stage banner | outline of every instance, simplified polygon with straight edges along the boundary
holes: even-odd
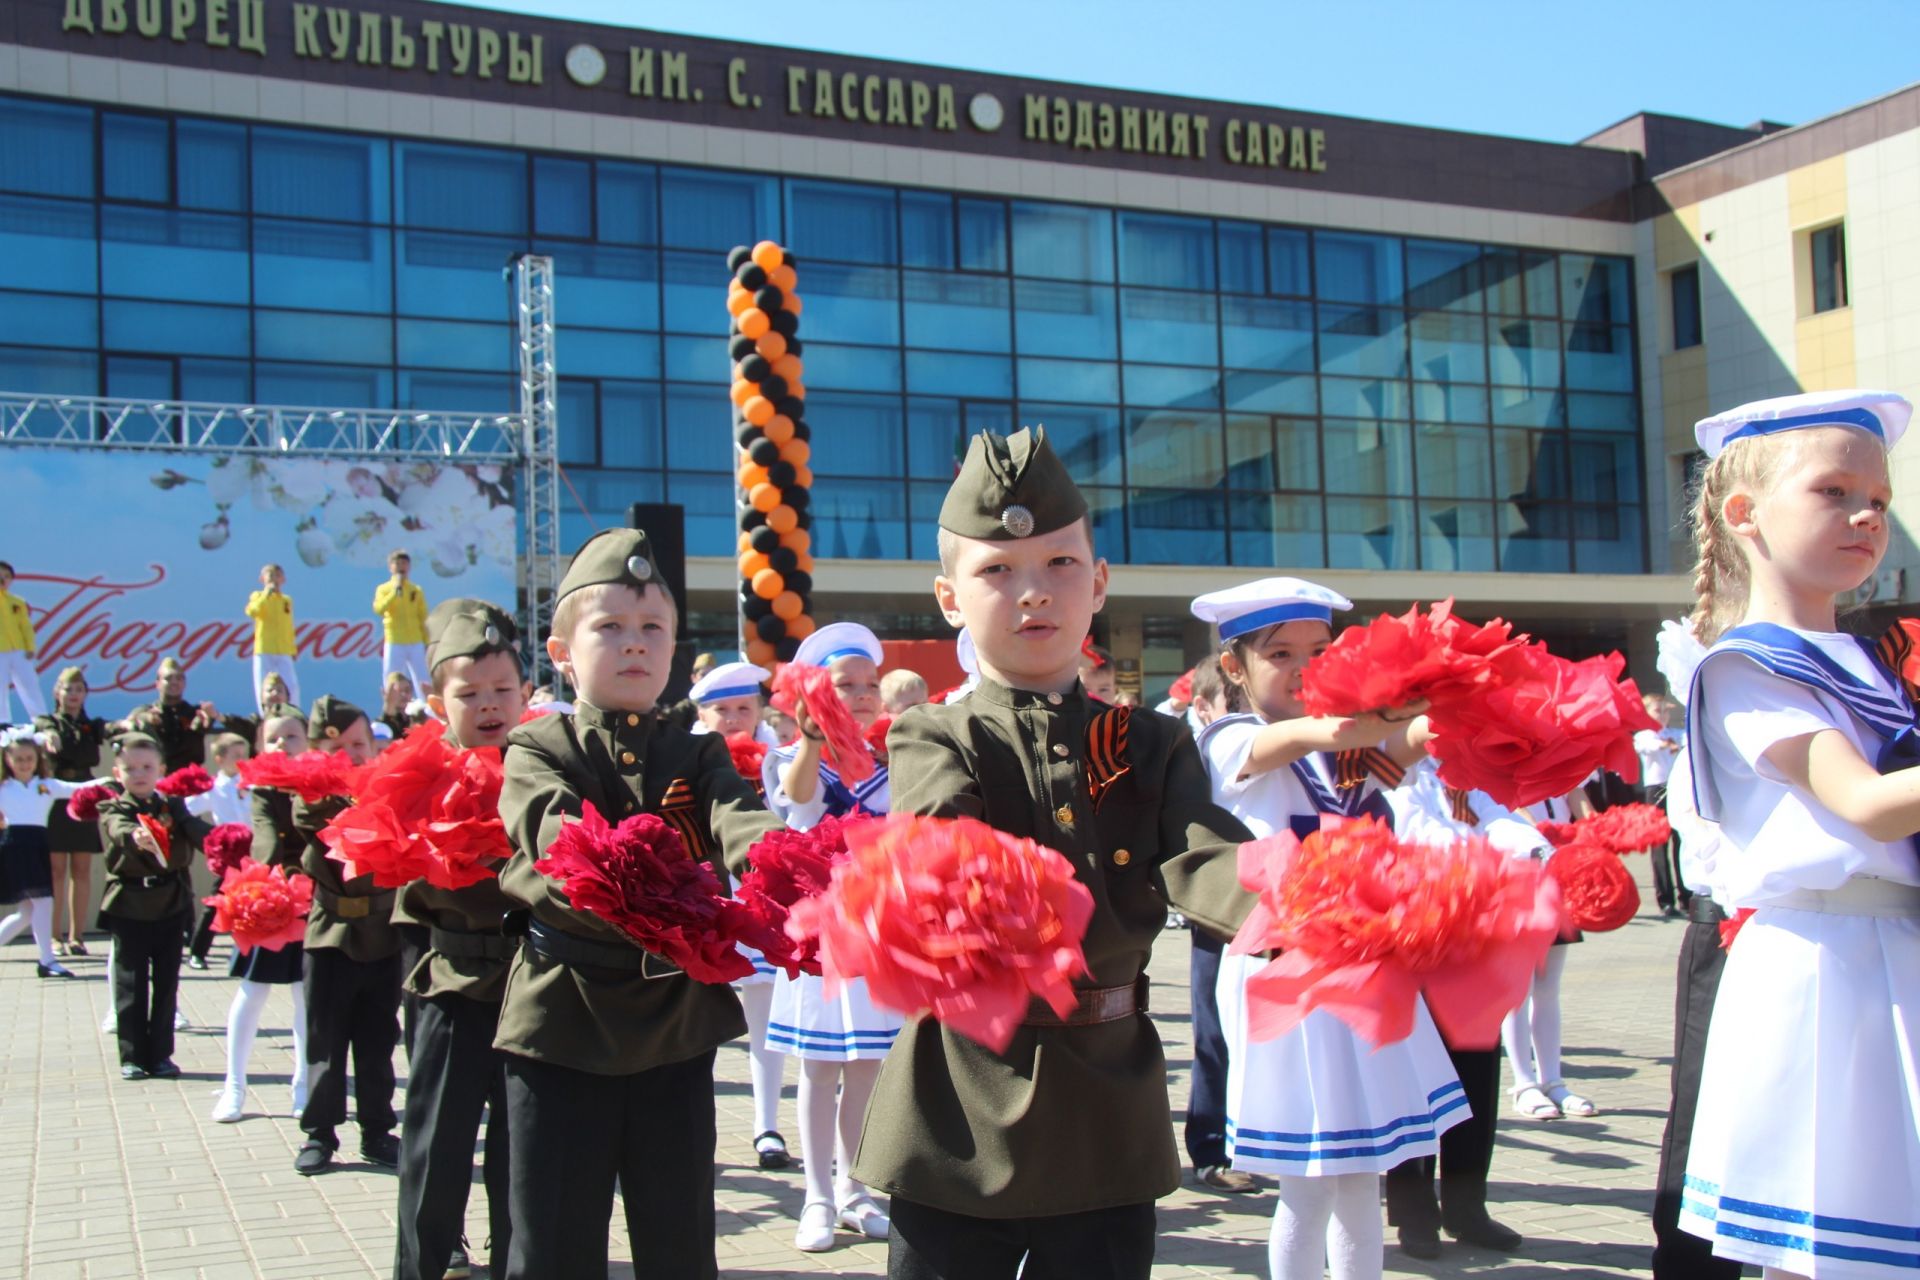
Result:
[[[39,646],[34,662],[49,702],[57,671],[76,664],[88,673],[91,714],[113,717],[152,697],[160,661],[177,655],[188,669],[187,698],[228,712],[254,714],[252,624],[244,609],[264,564],[281,564],[295,612],[298,675],[305,700],[330,692],[378,709],[383,629],[371,606],[391,550],[406,550],[430,606],[449,596],[475,596],[515,608],[516,518],[510,473],[499,467],[348,459],[197,455],[20,446],[2,451],[13,535],[0,541],[0,556],[18,571],[13,591],[29,605]]]

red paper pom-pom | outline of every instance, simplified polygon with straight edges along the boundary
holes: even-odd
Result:
[[[1719,943],[1723,950],[1730,949],[1742,928],[1754,913],[1754,908],[1741,908],[1721,921],[1718,926]]]
[[[1547,863],[1548,873],[1559,883],[1570,922],[1579,929],[1594,932],[1608,932],[1622,927],[1637,914],[1640,903],[1638,888],[1618,854],[1598,845],[1576,843],[1556,851]]]
[[[1348,716],[1400,707],[1424,698],[1439,707],[1493,680],[1492,658],[1524,641],[1511,638],[1511,626],[1500,619],[1476,628],[1452,616],[1451,599],[1435,604],[1423,615],[1417,605],[1401,616],[1381,615],[1365,626],[1347,628],[1329,648],[1311,662],[1303,674],[1303,703],[1309,716]]]
[[[849,857],[835,868],[828,892],[794,905],[787,932],[799,940],[817,936],[829,992],[850,978],[864,978],[874,1003],[909,1015],[925,1009],[946,1026],[999,1053],[1009,1044],[1036,997],[1064,1017],[1078,1003],[1072,980],[1089,972],[1080,945],[1093,910],[1093,897],[1062,854],[967,818],[945,819],[898,814],[848,828]]]
[[[888,757],[887,737],[893,722],[893,717],[883,715],[877,718],[864,734],[865,741],[874,758],[884,765]]]
[[[1661,808],[1649,804],[1633,803],[1613,807],[1593,815],[1579,824],[1584,830],[1586,838],[1618,854],[1635,853],[1666,845],[1673,833],[1667,815]]]
[[[789,663],[781,667],[773,683],[772,705],[786,714],[793,716],[797,703],[804,703],[809,716],[825,738],[824,751],[827,762],[848,785],[855,785],[871,777],[875,771],[875,763],[865,741],[863,732],[834,690],[827,668],[797,663]]]
[[[1303,841],[1288,831],[1240,846],[1240,881],[1259,898],[1231,947],[1234,954],[1282,953],[1248,980],[1249,1032],[1256,1040],[1279,1037],[1315,1008],[1326,1009],[1374,1045],[1396,1042],[1412,1033],[1417,995],[1421,993],[1450,1044],[1475,1048],[1497,1043],[1502,1018],[1526,997],[1533,972],[1563,925],[1558,889],[1535,861],[1509,858],[1478,837],[1444,849],[1399,842],[1385,825],[1371,819],[1330,820]]]
[[[102,804],[116,797],[118,793],[114,786],[105,782],[95,782],[82,787],[68,798],[66,806],[69,817],[76,822],[93,823],[99,820],[99,809]]]
[[[1539,832],[1556,849],[1575,842],[1579,837],[1581,830],[1580,824],[1576,822],[1543,821],[1536,824]]]
[[[484,747],[459,751],[444,784],[437,790],[422,833],[433,859],[424,876],[434,886],[453,890],[498,876],[500,865],[512,852],[499,812],[499,798],[504,778],[502,753],[499,748]]]
[[[1502,652],[1493,659],[1494,682],[1451,701],[1432,715],[1435,738],[1429,749],[1438,757],[1440,778],[1450,787],[1484,791],[1506,807],[1517,808],[1569,793],[1599,767],[1633,782],[1640,774],[1633,733],[1658,726],[1644,710],[1634,681],[1618,679],[1625,661],[1617,652],[1572,664],[1547,652],[1542,644]]]
[[[141,827],[145,829],[158,847],[158,853],[149,855],[157,858],[163,868],[169,865],[171,854],[171,834],[169,828],[147,814],[136,814],[137,819]]]
[[[407,828],[391,804],[379,802],[347,806],[333,817],[318,833],[318,839],[327,847],[327,857],[341,865],[343,879],[351,880],[370,875],[376,888],[398,888],[424,876],[431,864],[430,852],[416,830]]]
[[[752,974],[752,963],[735,948],[739,941],[751,941],[754,931],[742,905],[725,896],[710,866],[689,856],[678,833],[658,816],[642,812],[611,827],[589,801],[579,821],[566,823],[533,869],[560,882],[571,905],[617,928],[634,943],[681,966],[696,981],[727,983]]]
[[[757,787],[762,784],[762,767],[769,747],[751,733],[745,732],[727,736],[726,742],[736,770]]]
[[[498,748],[457,749],[446,740],[442,728],[432,723],[416,726],[398,743],[360,769],[353,780],[357,803],[339,813],[318,833],[331,858],[341,863],[349,878],[370,874],[377,888],[396,888],[421,878],[440,888],[456,889],[497,875],[497,863],[511,852],[497,811],[502,774]]]
[[[351,795],[357,770],[345,752],[311,750],[296,756],[271,752],[240,761],[238,767],[240,777],[250,787],[260,787],[290,792],[310,804],[335,796]]]
[[[1182,704],[1191,704],[1193,699],[1192,686],[1195,673],[1194,669],[1189,669],[1176,679],[1170,687],[1168,693],[1169,699]]]
[[[274,951],[304,939],[313,890],[312,878],[300,873],[287,874],[283,868],[264,866],[246,857],[238,865],[226,871],[219,891],[203,901],[215,908],[214,931],[230,933],[236,946],[244,955],[256,947]]]
[[[251,856],[252,832],[250,827],[241,823],[224,823],[214,827],[203,842],[203,850],[209,869],[217,876],[223,876],[228,870],[239,866]]]
[[[207,793],[214,788],[214,779],[200,764],[190,764],[163,777],[156,785],[156,790],[162,794],[183,799]]]
[[[752,943],[772,964],[787,970],[790,975],[822,973],[817,934],[791,938],[785,926],[795,904],[818,895],[828,889],[834,865],[847,857],[846,829],[865,821],[858,818],[848,823],[829,815],[807,831],[782,830],[769,833],[754,844],[747,855],[753,868],[742,878],[736,895],[768,936]]]

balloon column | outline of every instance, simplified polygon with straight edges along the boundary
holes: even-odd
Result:
[[[730,339],[740,534],[738,540],[743,648],[748,661],[764,666],[792,659],[801,639],[812,633],[810,530],[810,430],[804,419],[805,392],[797,331],[801,305],[793,256],[771,240],[733,249],[727,260],[733,276],[729,286]]]

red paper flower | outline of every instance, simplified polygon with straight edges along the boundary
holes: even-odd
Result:
[[[1634,681],[1618,679],[1625,662],[1617,652],[1572,664],[1547,652],[1543,645],[1534,644],[1500,653],[1491,661],[1495,681],[1435,709],[1431,720],[1436,737],[1429,748],[1438,758],[1440,778],[1451,787],[1482,790],[1512,809],[1571,792],[1597,768],[1605,768],[1631,782],[1640,776],[1632,738],[1637,730],[1658,727],[1644,709]]]
[[[1381,615],[1365,626],[1347,628],[1330,647],[1310,663],[1303,675],[1303,702],[1308,715],[1347,716],[1399,707],[1425,698],[1439,707],[1494,679],[1492,659],[1524,642],[1511,637],[1511,626],[1500,619],[1476,628],[1452,616],[1452,599],[1434,604],[1425,615],[1415,606],[1402,616]]]
[[[203,850],[209,869],[217,876],[223,876],[228,870],[240,865],[251,856],[252,832],[249,826],[239,823],[224,823],[214,827],[203,842]]]
[[[94,823],[99,821],[99,810],[101,805],[117,796],[118,792],[114,786],[105,782],[95,782],[82,787],[68,798],[66,805],[68,816],[76,822]]]
[[[748,854],[752,868],[741,880],[736,894],[766,936],[751,942],[773,965],[786,969],[790,975],[822,973],[817,934],[791,937],[785,928],[794,905],[827,891],[835,864],[847,857],[846,830],[865,820],[845,821],[829,816],[807,831],[781,830],[769,833],[753,845]]]
[[[926,1009],[941,1023],[999,1053],[1007,1047],[1036,997],[1064,1017],[1078,1003],[1073,981],[1089,972],[1080,945],[1093,911],[1093,897],[1062,854],[967,818],[944,819],[899,814],[848,827],[849,857],[836,867],[827,893],[797,902],[787,925],[790,937],[817,938],[829,993],[845,980],[864,977],[874,1003],[909,1015]]]
[[[754,966],[735,946],[754,931],[742,905],[726,897],[710,866],[689,856],[678,833],[655,814],[642,813],[611,827],[589,801],[579,821],[566,823],[533,869],[561,882],[569,903],[615,927],[641,948],[670,959],[698,981],[724,983],[751,975]]]
[[[1617,854],[1636,853],[1667,845],[1672,833],[1671,826],[1665,811],[1653,805],[1634,803],[1613,807],[1593,815],[1578,825],[1584,828],[1587,838]]]
[[[498,876],[500,864],[511,854],[511,846],[499,815],[499,797],[503,782],[502,754],[498,748],[474,748],[457,753],[457,770],[437,792],[422,833],[433,859],[424,876],[429,883],[441,888],[456,889]]]
[[[238,767],[241,778],[249,787],[261,787],[291,792],[310,804],[335,796],[351,795],[357,770],[345,753],[311,750],[296,756],[271,752],[240,761]]]
[[[437,724],[422,724],[355,773],[353,790],[358,802],[335,816],[319,833],[329,857],[341,863],[349,878],[370,873],[377,888],[397,888],[420,878],[440,888],[456,889],[497,875],[497,863],[511,851],[497,812],[502,773],[498,748],[455,749]]]
[[[244,955],[257,946],[272,951],[303,940],[313,892],[312,878],[297,872],[288,875],[282,867],[267,868],[248,857],[226,872],[219,891],[203,901],[215,908],[214,931],[230,933],[236,946]]]
[[[1170,687],[1168,693],[1169,699],[1184,704],[1191,704],[1193,697],[1192,686],[1195,673],[1195,669],[1189,669],[1176,679]]]
[[[158,848],[158,853],[149,856],[156,856],[163,869],[169,865],[171,853],[171,841],[169,828],[147,814],[136,814],[137,820],[153,839]]]
[[[834,691],[830,674],[825,668],[799,663],[789,663],[781,667],[773,683],[772,704],[787,715],[794,715],[797,703],[803,703],[816,728],[825,736],[824,751],[826,761],[847,785],[855,785],[868,779],[875,771],[875,763],[859,726]]]
[[[727,736],[726,741],[733,762],[739,774],[759,787],[762,782],[762,767],[769,748],[748,731]]]
[[[1741,908],[1722,920],[1718,926],[1719,943],[1723,950],[1730,949],[1741,930],[1754,913],[1755,908]]]
[[[887,736],[893,722],[893,717],[883,715],[877,718],[864,734],[865,741],[874,759],[884,765],[888,757]]]
[[[183,799],[207,793],[214,788],[214,779],[200,764],[190,764],[163,777],[156,785],[156,790],[162,794]]]
[[[431,864],[430,851],[417,830],[408,828],[391,803],[375,802],[344,807],[321,828],[317,837],[327,848],[327,857],[341,865],[343,879],[352,880],[370,874],[377,889],[398,888],[425,876]]]
[[[1581,827],[1577,822],[1542,821],[1536,824],[1540,833],[1556,849],[1575,842],[1580,835]]]
[[[1240,846],[1240,882],[1259,897],[1232,945],[1233,954],[1282,953],[1248,980],[1249,1032],[1261,1041],[1284,1034],[1315,1008],[1326,1009],[1374,1045],[1392,1043],[1412,1034],[1417,994],[1422,994],[1449,1043],[1471,1048],[1496,1045],[1502,1018],[1526,997],[1533,973],[1563,925],[1558,889],[1536,861],[1508,858],[1477,837],[1443,849],[1401,842],[1379,821],[1330,819],[1303,841],[1288,831]]]
[[[1557,850],[1547,863],[1548,873],[1559,883],[1571,924],[1582,930],[1602,933],[1625,926],[1637,913],[1641,902],[1637,886],[1617,853],[1598,845],[1578,843]]]

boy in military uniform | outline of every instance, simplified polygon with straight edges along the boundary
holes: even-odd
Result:
[[[1197,925],[1229,937],[1253,905],[1238,883],[1235,850],[1250,834],[1214,803],[1203,764],[1185,724],[1168,716],[1095,703],[1078,680],[1082,640],[1104,600],[1108,568],[1095,556],[1084,498],[1037,429],[976,437],[940,512],[938,602],[949,623],[968,628],[977,649],[981,683],[962,703],[913,707],[896,721],[889,736],[894,812],[977,819],[1065,853],[1096,901],[1083,946],[1090,973],[1075,1010],[1064,1020],[1038,1001],[1004,1052],[995,1053],[925,1017],[907,1025],[882,1066],[853,1176],[892,1195],[889,1275],[896,1280],[1147,1280],[1154,1254],[1155,1200],[1178,1188],[1182,1170],[1172,1142],[1163,1050],[1143,1007],[1146,962],[1172,902]]]
[[[114,937],[112,967],[122,1079],[172,1078],[180,1073],[172,1058],[180,966],[194,899],[188,873],[194,849],[211,828],[187,812],[184,801],[157,793],[163,767],[161,745],[149,735],[131,732],[115,740],[114,775],[124,793],[101,804],[99,821],[108,877],[99,919]],[[165,851],[141,820],[143,816],[167,831],[170,837]]]
[[[315,883],[304,946],[309,1094],[299,1122],[307,1138],[295,1159],[295,1171],[310,1176],[328,1167],[338,1146],[337,1127],[345,1122],[348,1055],[352,1053],[356,1118],[361,1130],[361,1156],[370,1163],[390,1167],[398,1163],[399,1145],[392,1132],[396,1119],[391,1101],[396,1083],[391,1059],[397,1042],[400,987],[399,939],[391,924],[394,890],[376,891],[370,874],[345,880],[342,865],[330,858],[317,833],[349,802],[342,796],[314,802],[293,799],[293,826],[302,845],[301,868]],[[374,754],[370,720],[359,707],[328,695],[315,701],[308,718],[308,735],[315,749],[345,752],[356,765]]]
[[[399,891],[394,922],[428,931],[425,952],[404,978],[406,991],[415,999],[415,1019],[409,1046],[409,1076],[401,1143],[395,1280],[442,1280],[455,1253],[466,1261],[462,1237],[477,1133],[483,1109],[487,1117],[484,1163],[494,1272],[503,1269],[511,1237],[508,1209],[508,1142],[504,1057],[492,1047],[514,946],[502,932],[503,920],[514,905],[492,878],[453,891],[418,880]],[[428,619],[431,692],[426,700],[456,747],[504,747],[524,708],[526,687],[517,650],[517,629],[507,613],[484,601],[456,597],[435,606]]]
[[[716,1276],[713,1160],[716,1138],[712,1076],[716,1047],[747,1029],[730,987],[700,983],[600,919],[571,906],[561,884],[533,870],[566,821],[578,818],[588,801],[613,824],[640,812],[655,812],[681,833],[691,854],[743,873],[750,844],[782,824],[766,813],[718,734],[697,736],[663,723],[656,712],[673,656],[677,613],[642,531],[608,530],[592,537],[576,553],[559,587],[548,654],[576,691],[575,714],[541,717],[512,731],[500,811],[515,850],[500,877],[500,888],[529,910],[527,931],[509,974],[495,1045],[505,1052],[512,1165],[510,1203],[514,1231],[505,1274],[512,1278],[603,1280],[615,1178],[623,1191],[630,1242],[646,1274],[693,1280]]]
[[[185,699],[186,669],[178,658],[169,656],[160,663],[156,680],[156,701],[136,708],[129,715],[127,722],[130,727],[151,736],[161,747],[165,772],[171,773],[190,765],[205,765],[207,734],[221,726],[221,716],[211,702],[192,704]]]
[[[428,609],[422,589],[410,579],[411,556],[403,550],[394,550],[388,557],[390,579],[375,590],[372,611],[383,619],[384,641],[382,672],[383,682],[396,671],[405,671],[416,690],[426,686],[428,679],[426,652]]]

